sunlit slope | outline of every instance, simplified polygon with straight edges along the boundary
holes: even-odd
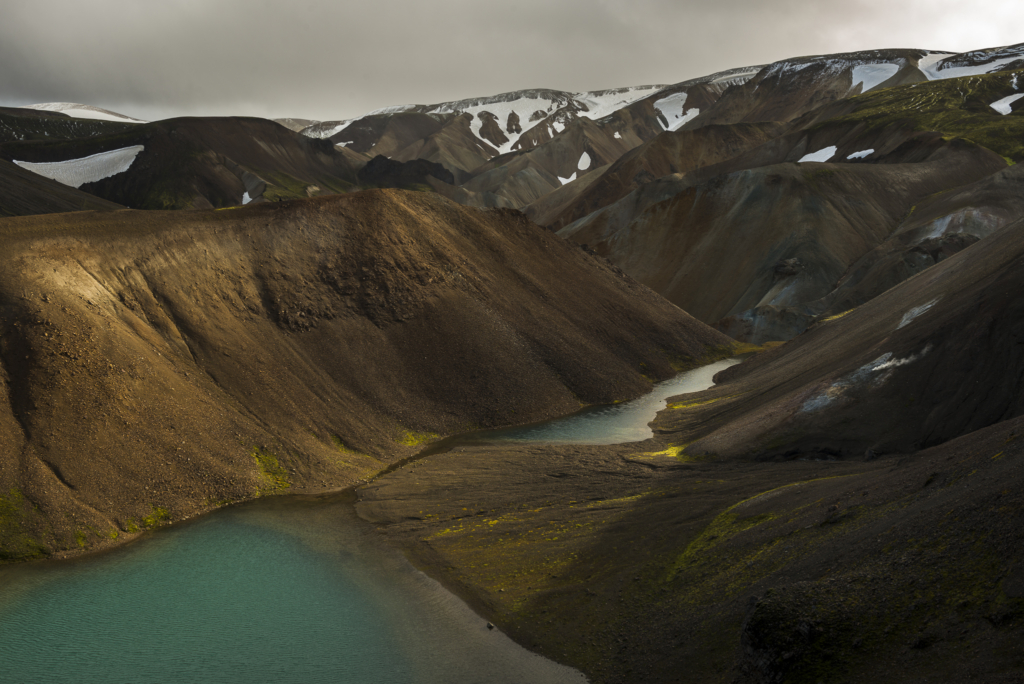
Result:
[[[8,219],[0,223],[6,268],[0,272],[0,400],[0,551],[8,558],[87,547],[166,519],[177,520],[224,503],[270,493],[348,486],[441,434],[541,419],[596,403],[635,397],[676,369],[729,350],[732,341],[698,322],[612,267],[529,222],[520,213],[463,208],[434,194],[391,190],[207,212],[97,212]]]

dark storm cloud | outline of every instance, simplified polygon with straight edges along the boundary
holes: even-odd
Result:
[[[146,118],[191,114],[242,114],[330,119],[359,115],[377,107],[411,102],[428,103],[531,87],[583,90],[653,83],[671,83],[724,69],[800,55],[885,47],[918,47],[959,51],[1021,41],[1010,31],[1024,16],[1014,3],[987,3],[984,12],[950,0],[894,3],[889,0],[845,0],[841,2],[794,0],[609,1],[605,0],[468,0],[275,3],[233,0],[178,0],[156,4],[119,0],[38,0],[7,8],[0,29],[0,103],[13,105],[52,101],[83,102]]]

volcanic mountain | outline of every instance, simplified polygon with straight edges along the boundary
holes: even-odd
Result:
[[[193,117],[141,124],[79,105],[0,110],[0,213],[5,260],[0,285],[0,551],[9,560],[93,549],[230,502],[263,495],[353,487],[357,510],[415,562],[526,646],[579,668],[594,682],[1020,681],[1024,605],[1022,336],[1016,295],[1023,261],[1024,45],[957,54],[905,49],[800,57],[663,85],[584,93],[537,89],[446,103],[387,108],[344,122]],[[739,351],[750,353],[706,391],[669,399],[646,442],[605,446],[420,446],[446,435],[532,421],[637,396],[676,371]]]
[[[651,382],[710,356],[728,354],[731,342],[609,265],[532,224],[516,211],[465,209],[431,193],[371,191],[349,196],[259,205],[220,212],[84,212],[7,220],[2,226],[7,266],[0,282],[3,402],[0,406],[0,491],[5,492],[0,545],[6,559],[53,552],[137,532],[143,521],[182,519],[216,504],[289,488],[296,491],[345,486],[412,452],[421,441],[466,429],[540,420],[588,404],[628,399],[649,390]]]

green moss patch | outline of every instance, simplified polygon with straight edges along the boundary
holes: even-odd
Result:
[[[8,560],[32,558],[46,555],[46,548],[32,536],[30,522],[42,516],[18,489],[13,488],[4,496],[0,496],[0,560]]]
[[[400,445],[408,447],[418,446],[440,438],[438,434],[429,432],[411,431],[405,431],[397,441]]]
[[[262,493],[271,490],[287,488],[291,486],[287,471],[281,466],[277,456],[268,450],[254,446],[250,454],[255,461],[260,471],[265,487],[260,489]]]
[[[1024,160],[1024,115],[1017,113],[1002,115],[991,108],[991,104],[1014,92],[1012,71],[993,74],[935,81],[884,89],[852,98],[857,108],[850,113],[819,125],[826,126],[837,122],[864,123],[870,128],[882,128],[890,126],[905,126],[920,131],[937,131],[946,139],[961,138],[985,147],[1001,155],[1011,163]]]
[[[169,522],[169,511],[163,507],[153,506],[150,514],[142,518],[142,528],[151,529],[167,522]]]

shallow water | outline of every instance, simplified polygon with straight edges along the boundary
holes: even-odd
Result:
[[[442,448],[450,448],[456,444],[483,444],[497,442],[528,442],[558,444],[614,444],[641,441],[654,435],[648,424],[665,405],[667,397],[703,390],[713,386],[713,377],[716,373],[740,362],[736,359],[726,359],[678,375],[674,378],[656,384],[651,392],[637,399],[619,404],[589,407],[569,416],[520,427],[482,431],[456,436],[445,442]]]
[[[524,650],[473,613],[467,606],[372,537],[376,534],[354,516],[350,502],[281,497],[222,510],[192,522],[161,530],[138,543],[103,554],[71,562],[7,567],[0,574],[0,682],[156,683],[311,682],[396,683],[585,682],[582,674]]]
[[[580,673],[527,651],[487,624],[463,603],[378,540],[374,531],[355,516],[347,496],[327,497],[275,497],[217,511],[198,520],[162,529],[128,546],[75,561],[0,567],[0,682],[78,682],[82,684],[119,682],[231,684],[237,682],[474,684],[586,682]],[[647,424],[670,396],[711,387],[714,373],[737,362],[727,359],[658,384],[653,392],[632,402],[584,410],[572,416],[532,426],[463,436],[468,442],[519,441],[604,444],[644,440],[652,435]]]

